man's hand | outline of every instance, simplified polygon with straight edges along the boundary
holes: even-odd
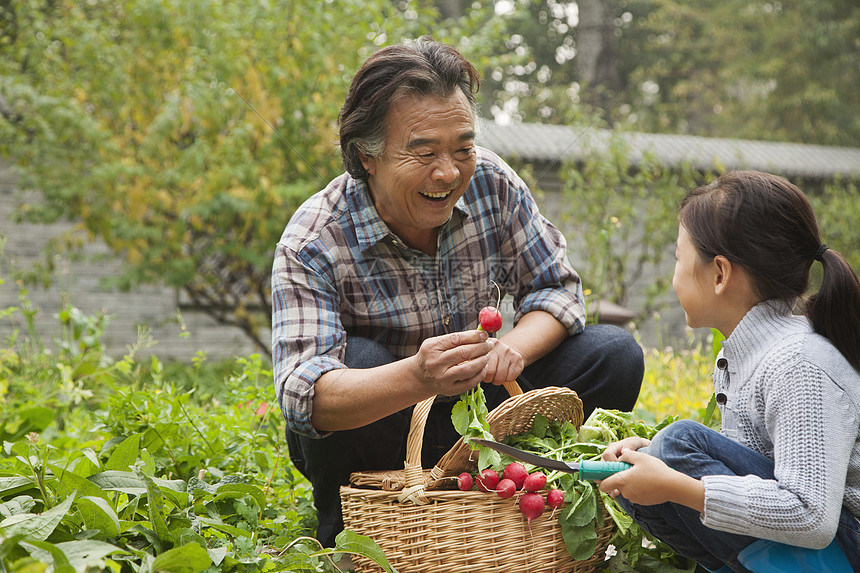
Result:
[[[426,339],[421,345],[414,359],[413,368],[413,375],[423,383],[435,394],[454,396],[473,388],[485,378],[492,347],[488,342],[488,336],[486,332],[475,330],[468,330]]]
[[[497,339],[490,339],[486,342],[492,347],[492,351],[489,353],[488,362],[483,381],[497,385],[501,385],[507,382],[515,380],[522,372],[525,366],[524,359],[520,353],[504,343]]]

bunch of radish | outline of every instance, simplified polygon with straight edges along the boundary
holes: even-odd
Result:
[[[513,462],[504,467],[501,478],[496,471],[488,468],[481,471],[475,479],[469,472],[462,472],[458,478],[458,488],[463,491],[470,491],[475,484],[478,490],[485,492],[494,492],[503,499],[508,499],[519,493],[518,507],[530,526],[531,522],[542,515],[547,505],[552,509],[554,514],[555,510],[562,506],[564,499],[564,492],[559,489],[552,489],[548,491],[545,497],[542,493],[547,483],[547,477],[543,472],[537,471],[530,474],[523,465],[517,462]]]
[[[543,472],[537,471],[530,474],[523,465],[517,462],[513,462],[504,467],[501,478],[495,470],[489,468],[482,470],[475,478],[468,472],[461,473],[457,479],[457,487],[463,491],[470,491],[475,485],[481,492],[494,492],[503,499],[509,499],[520,493],[518,507],[527,520],[530,530],[532,521],[542,515],[547,504],[555,512],[564,502],[564,491],[552,488],[545,497],[540,492],[547,486],[547,477]],[[498,294],[496,306],[485,306],[479,313],[479,329],[492,334],[501,329],[503,321],[499,308],[501,293],[499,286],[493,281]]]

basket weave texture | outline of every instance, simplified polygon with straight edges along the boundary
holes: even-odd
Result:
[[[614,526],[604,508],[604,525],[597,530],[598,542],[594,555],[587,560],[575,561],[565,547],[557,517],[550,518],[550,509],[529,524],[518,509],[517,497],[505,500],[491,493],[453,489],[456,480],[446,479],[465,471],[476,473],[476,457],[461,438],[433,469],[425,470],[420,465],[424,428],[433,397],[415,406],[407,443],[407,457],[404,469],[381,472],[359,472],[351,475],[351,484],[340,489],[345,528],[370,537],[384,549],[386,557],[399,573],[592,573],[602,562]],[[579,428],[583,418],[581,402],[575,392],[566,388],[549,387],[522,393],[514,382],[507,386],[511,397],[487,415],[490,430],[496,440],[528,430],[537,414],[541,414],[552,420],[567,420]],[[356,573],[376,573],[382,570],[370,560],[353,556]]]

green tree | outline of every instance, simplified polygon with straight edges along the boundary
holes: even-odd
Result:
[[[579,73],[583,70],[575,65],[578,18],[577,3],[554,0],[519,0],[510,2],[497,16],[501,36],[496,58],[487,62],[483,70],[484,80],[484,112],[486,116],[515,121],[537,121],[547,123],[571,123],[589,115],[588,104],[597,102],[598,98],[586,94],[584,100]],[[615,5],[611,0],[607,5]]]
[[[860,119],[856,112],[860,104],[860,5],[850,0],[800,0],[793,2],[777,2],[741,0],[651,0],[635,3],[631,0],[631,30],[623,36],[621,50],[625,65],[625,84],[634,87],[625,99],[629,106],[628,122],[633,129],[649,132],[688,133],[700,135],[853,146],[860,146]]]
[[[238,326],[263,350],[269,352],[265,329],[270,318],[269,285],[273,248],[295,207],[342,170],[336,150],[336,117],[352,75],[369,52],[389,39],[408,35],[423,13],[411,3],[380,0],[299,1],[262,3],[251,0],[98,0],[84,3],[68,0],[13,1],[2,3],[0,55],[0,147],[18,168],[21,188],[40,190],[40,201],[20,204],[22,217],[47,223],[64,217],[80,222],[77,243],[99,238],[126,263],[115,284],[125,289],[150,282],[182,289],[190,301],[223,323]]]
[[[484,68],[484,112],[488,117],[567,124],[603,116],[610,125],[647,132],[673,133],[852,146],[860,146],[860,89],[860,4],[851,0],[800,0],[793,2],[738,0],[511,0],[504,2],[472,5],[495,30],[496,57],[488,59]]]
[[[639,32],[635,25],[651,8],[651,0],[509,0],[490,3],[469,3],[461,0],[458,11],[452,10],[450,0],[444,3],[446,13],[460,13],[473,22],[470,29],[483,33],[480,40],[483,52],[490,55],[480,61],[483,78],[483,114],[487,117],[512,121],[536,121],[546,123],[586,123],[602,115],[611,124],[630,118],[630,105],[620,96],[629,91],[627,78],[639,58],[624,51]]]

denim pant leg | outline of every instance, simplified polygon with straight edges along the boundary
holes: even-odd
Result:
[[[839,525],[836,536],[836,539],[852,568],[856,572],[860,572],[860,523],[848,509],[843,506],[840,517]]]
[[[698,479],[706,475],[745,475],[754,474],[766,479],[773,479],[773,461],[705,426],[688,420],[682,420],[669,425],[656,435],[649,448],[642,450],[661,459],[670,467]],[[681,505],[670,503],[648,506],[633,504],[619,495],[618,502],[641,527],[671,547],[678,553],[696,561],[708,569],[715,570],[726,564],[736,571],[746,571],[737,559],[738,553],[757,538],[724,532],[709,528],[702,524],[697,511]]]
[[[356,429],[333,432],[325,438],[315,439],[287,430],[286,435],[291,460],[296,467],[311,483],[318,522],[317,537],[325,547],[335,546],[335,538],[344,528],[340,499],[340,486],[348,485],[350,474],[356,471],[401,469],[406,458],[406,443],[411,420],[412,408],[407,408],[365,426]],[[451,447],[458,437],[450,421],[453,402],[434,405],[428,416],[422,453],[423,467],[431,467]],[[351,368],[369,368],[393,362],[395,358],[378,343],[366,338],[349,337],[344,363]]]
[[[583,412],[586,419],[596,407],[630,411],[636,403],[644,374],[644,358],[642,349],[631,334],[622,328],[610,325],[599,324],[587,326],[582,332],[568,337],[554,350],[525,369],[519,379],[524,390],[554,386],[568,387],[576,391],[583,403]],[[492,406],[494,402],[488,393],[488,403]]]

